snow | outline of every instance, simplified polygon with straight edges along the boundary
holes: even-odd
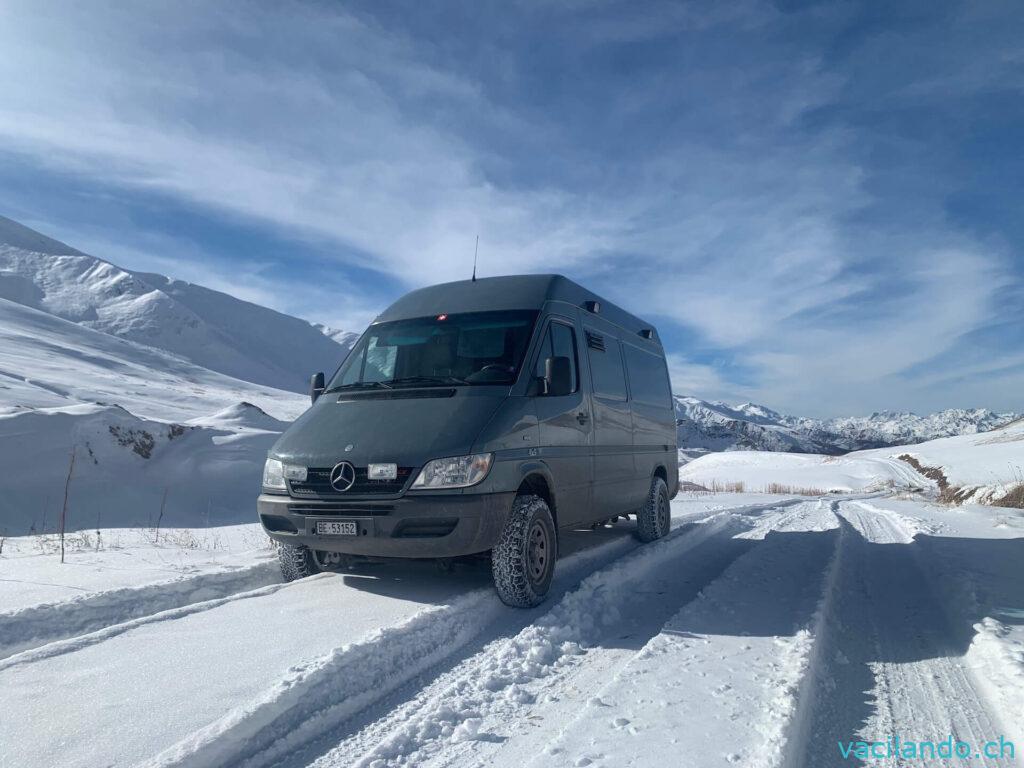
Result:
[[[106,591],[155,585],[161,588],[169,583],[198,579],[197,584],[210,574],[254,572],[277,559],[258,523],[251,524],[196,528],[163,527],[158,533],[155,528],[103,528],[98,543],[93,529],[66,538],[66,563],[59,562],[59,541],[55,534],[8,537],[3,545],[4,572],[19,576],[0,586],[4,615],[25,608],[87,600]]]
[[[0,217],[0,297],[105,333],[169,352],[198,366],[233,377],[279,389],[300,392],[307,390],[310,373],[335,370],[355,340],[344,332],[329,328],[327,333],[305,321],[203,287],[156,274],[132,272],[74,250]]]
[[[0,666],[5,716],[0,723],[0,742],[5,745],[5,758],[18,765],[91,765],[139,762],[173,745],[178,735],[192,733],[242,702],[252,701],[276,685],[288,686],[289,675],[300,675],[300,661],[321,656],[425,610],[423,601],[444,599],[455,591],[455,581],[446,589],[420,590],[420,601],[345,588],[344,577],[324,575],[303,582],[269,587],[237,595],[232,599],[199,604],[190,612],[157,614],[125,631],[88,644],[68,642],[68,648],[49,646],[43,658],[10,658]]]
[[[853,452],[842,456],[829,456],[748,451],[735,451],[704,455],[680,468],[680,480],[707,486],[743,482],[748,490],[765,490],[772,482],[795,488],[815,488],[827,491],[864,491],[891,488],[937,490],[937,482],[924,476],[899,456],[910,455],[922,466],[939,469],[950,485],[964,489],[960,501],[991,502],[1006,494],[1012,487],[1024,482],[1024,419],[987,432],[936,439],[916,444]]]
[[[736,560],[694,600],[666,622],[662,628],[575,719],[564,726],[561,736],[529,765],[554,766],[568,764],[605,765],[672,765],[683,754],[692,765],[740,764],[748,766],[779,765],[798,704],[801,684],[807,673],[821,615],[820,604],[828,590],[837,538],[833,517],[829,533],[810,535],[798,532],[769,535],[761,545]]]
[[[97,402],[116,404],[141,417],[169,421],[180,421],[208,415],[241,402],[250,402],[277,418],[291,421],[309,405],[308,397],[235,379],[198,366],[165,351],[127,341],[0,298],[0,414],[25,411],[30,408],[45,408]]]
[[[896,457],[907,453],[924,466],[939,468],[951,485],[971,490],[967,498],[982,502],[998,499],[1013,486],[1024,482],[1024,418],[989,432],[937,439],[913,445],[903,445],[879,450],[858,452],[852,456],[869,458],[882,457]]]
[[[978,499],[992,500],[1019,479],[1024,458],[1024,421],[981,433],[1013,415],[952,410],[927,417],[896,413],[824,422],[787,416],[748,402],[734,407],[678,397],[681,433],[693,436],[692,452],[762,446],[777,451],[892,445],[840,456],[735,450],[699,457],[680,470],[686,486],[743,483],[744,493],[681,492],[672,504],[672,532],[661,541],[641,546],[632,521],[559,534],[560,557],[548,601],[532,610],[509,609],[495,597],[486,560],[467,562],[443,573],[428,562],[367,564],[286,584],[252,508],[266,449],[308,403],[300,382],[325,348],[336,356],[353,335],[289,318],[162,276],[130,273],[0,218],[0,532],[0,766],[150,765],[169,766],[473,766],[848,765],[835,746],[900,736],[980,742],[1004,736],[1024,748],[1024,511],[970,504],[954,507],[931,502],[939,487],[897,456],[908,453]],[[54,531],[73,449],[65,563]],[[262,333],[270,358],[253,354]]]
[[[735,451],[704,455],[680,468],[680,480],[711,488],[716,484],[720,487],[730,483],[743,482],[746,490],[759,491],[767,490],[774,482],[795,489],[818,489],[823,492],[858,492],[896,488],[929,488],[934,484],[903,461],[883,457],[852,455],[837,457],[820,455],[742,451]]]
[[[1020,583],[1024,583],[1024,513],[970,505],[957,509],[879,495],[806,498],[747,494],[682,494],[673,504],[673,534],[656,544],[639,546],[628,523],[566,535],[550,601],[531,611],[510,610],[496,600],[484,562],[443,575],[427,563],[371,565],[282,586],[266,549],[235,532],[256,526],[190,530],[198,544],[186,545],[180,529],[156,543],[145,530],[116,543],[113,531],[100,549],[75,548],[65,566],[33,536],[8,539],[0,561],[0,603],[18,605],[0,615],[6,646],[0,666],[0,736],[6,762],[17,766],[120,764],[181,765],[662,765],[685,753],[697,765],[838,764],[835,743],[896,731],[943,735],[953,728],[964,738],[1018,737],[1023,691]],[[898,630],[908,609],[914,617],[916,640]],[[29,582],[64,583],[52,593]]]
[[[85,405],[43,408],[0,416],[0,453],[8,473],[0,500],[0,520],[6,533],[54,532],[63,502],[64,483],[74,448],[75,462],[70,482],[66,526],[69,531],[95,530],[99,528],[136,526],[195,527],[253,521],[253,503],[266,453],[284,425],[250,408],[228,410],[229,416],[204,420],[208,426],[171,424],[141,419],[115,406]]]
[[[747,402],[734,406],[719,402],[708,402],[693,397],[675,396],[675,405],[681,460],[685,462],[711,451],[742,450],[783,451],[809,453],[840,454],[852,450],[915,443],[935,438],[988,431],[1022,417],[1014,413],[995,413],[986,409],[951,409],[924,416],[901,412],[878,412],[866,417],[846,417],[823,420],[785,415],[760,405]]]

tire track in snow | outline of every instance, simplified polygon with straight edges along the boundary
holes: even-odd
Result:
[[[455,665],[466,646],[482,645],[497,636],[513,634],[549,608],[550,602],[528,612],[503,607],[488,588],[401,624],[294,669],[264,695],[241,706],[153,758],[147,765],[207,766],[244,763],[264,765],[300,754],[348,721],[356,719],[407,687],[422,685],[422,678]],[[560,559],[551,597],[555,601],[587,575],[641,546],[631,536]],[[800,498],[787,501],[709,510],[673,520],[676,534],[680,526],[735,514],[748,516],[801,503]]]
[[[949,620],[918,557],[913,537],[916,526],[903,520],[898,513],[871,505],[837,502],[844,530],[842,561],[833,607],[826,618],[821,661],[815,677],[813,710],[807,717],[802,744],[794,744],[789,761],[794,768],[863,765],[867,762],[841,755],[839,742],[883,742],[897,735],[904,740],[942,742],[948,735],[976,746],[1001,732],[966,671]],[[921,758],[903,760],[899,756],[885,761],[886,765],[909,766],[922,764]],[[943,765],[986,764],[972,753],[969,760],[943,760]]]
[[[66,600],[0,613],[0,660],[28,650],[162,612],[261,588],[281,581],[276,560],[254,564],[247,567],[213,573],[204,573],[172,580],[93,593]]]
[[[612,673],[616,667],[627,662],[672,613],[756,543],[732,538],[747,527],[743,516],[720,512],[714,519],[687,532],[676,530],[669,538],[640,549],[595,572],[536,621],[515,636],[496,640],[422,690],[417,696],[365,728],[344,738],[337,746],[314,763],[318,766],[348,766],[424,765],[435,759],[445,764],[459,759],[453,753],[471,752],[470,741],[485,745],[506,738],[492,730],[520,731],[509,739],[514,739],[537,724],[536,706],[557,702],[543,700],[550,691],[563,692],[573,685],[584,691],[594,687],[594,677]],[[664,582],[674,573],[685,586],[674,591]],[[623,636],[622,625],[628,625],[631,631]]]
[[[264,587],[231,594],[224,597],[205,600],[158,612],[86,633],[25,650],[0,660],[0,672],[14,667],[33,663],[64,654],[71,653],[150,624],[170,622],[183,617],[208,611],[231,602],[254,599],[274,593],[299,582],[283,583],[278,582]],[[324,574],[310,578],[320,578],[328,574]]]
[[[611,680],[606,682],[584,709],[562,726],[559,735],[531,757],[530,766],[709,765],[734,763],[749,766],[778,766],[785,763],[787,747],[799,735],[807,690],[807,674],[816,665],[817,641],[834,589],[834,578],[838,567],[837,522],[828,505],[811,502],[795,510],[768,516],[752,528],[754,546],[665,623],[661,631]],[[787,530],[762,532],[774,523]]]
[[[246,703],[159,754],[145,764],[152,766],[219,766],[229,764],[267,765],[318,739],[407,684],[458,655],[459,651],[482,634],[489,639],[495,625],[510,622],[519,628],[544,611],[545,606],[529,611],[506,608],[488,587],[464,595],[449,604],[421,612],[404,623],[383,629],[359,642],[337,648],[329,654],[296,667],[258,699]],[[551,596],[555,599],[587,575],[641,546],[632,536],[624,537],[560,559]],[[705,512],[707,518],[723,514],[720,510]]]

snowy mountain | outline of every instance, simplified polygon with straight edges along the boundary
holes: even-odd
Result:
[[[114,336],[11,301],[0,299],[0,460],[5,494],[0,495],[0,536],[55,529],[59,499],[73,450],[76,456],[67,515],[69,531],[98,526],[138,526],[153,522],[163,506],[165,525],[196,525],[247,522],[253,519],[253,501],[266,451],[285,427],[309,405],[308,397],[239,380],[197,365],[165,351]]]
[[[296,392],[305,391],[310,373],[321,370],[334,370],[354,342],[353,334],[314,326],[308,322],[203,287],[156,274],[129,271],[60,243],[6,218],[0,216],[0,297],[106,333],[170,352],[199,366],[243,380]]]
[[[114,336],[11,301],[0,299],[0,414],[95,403],[120,406],[141,417],[176,423],[214,413],[242,402],[250,402],[281,419],[292,420],[308,406],[308,397],[244,381],[199,366],[170,353]]]
[[[91,527],[152,525],[163,509],[163,525],[201,525],[247,522],[254,518],[253,500],[267,448],[310,403],[302,392],[309,372],[335,368],[347,349],[312,324],[204,288],[157,275],[133,273],[87,255],[6,219],[0,219],[0,446],[5,492],[0,499],[0,536],[55,530],[58,488],[63,489],[72,453],[76,456],[67,509],[67,530],[76,531]]]
[[[682,459],[692,458],[710,452],[740,450],[778,451],[837,455],[850,451],[916,443],[943,437],[986,432],[1020,418],[1022,414],[993,412],[987,409],[950,409],[924,416],[903,412],[882,411],[866,417],[847,417],[822,420],[784,415],[763,406],[749,403],[732,406],[719,402],[708,402],[692,397],[676,396],[675,403],[679,442]]]
[[[332,328],[332,327],[317,323],[313,323],[313,327],[349,351],[354,346],[360,335],[359,333],[355,332]]]

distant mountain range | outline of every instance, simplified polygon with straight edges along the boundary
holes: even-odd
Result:
[[[675,404],[681,460],[691,459],[709,452],[736,450],[777,451],[839,455],[850,451],[917,443],[938,438],[989,431],[1024,417],[1017,413],[998,413],[985,409],[949,409],[924,416],[908,412],[882,411],[863,417],[843,417],[823,420],[785,415],[760,405],[749,403],[732,406],[719,402],[709,402],[686,396],[675,396]]]

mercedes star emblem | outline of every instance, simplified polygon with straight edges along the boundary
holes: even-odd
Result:
[[[355,484],[356,475],[354,466],[349,461],[344,461],[335,465],[330,472],[330,484],[337,492],[346,492]]]

